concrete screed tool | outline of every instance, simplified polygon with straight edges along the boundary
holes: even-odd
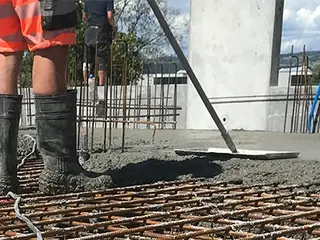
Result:
[[[265,151],[249,150],[237,149],[231,137],[225,128],[216,112],[205,93],[196,76],[188,61],[182,51],[180,47],[162,14],[155,0],[147,0],[150,6],[163,30],[170,43],[178,57],[182,65],[186,71],[190,79],[203,102],[207,109],[213,120],[217,126],[225,142],[229,149],[221,148],[210,148],[205,150],[193,149],[176,149],[176,154],[183,155],[217,155],[230,157],[259,159],[263,160],[278,159],[297,158],[300,152],[278,151]]]

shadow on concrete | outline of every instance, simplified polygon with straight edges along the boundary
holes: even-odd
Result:
[[[196,157],[180,161],[169,160],[150,159],[146,161],[138,163],[131,163],[127,165],[120,169],[110,171],[106,173],[111,175],[114,181],[117,186],[125,186],[139,184],[145,184],[152,183],[160,181],[172,181],[180,179],[189,178],[197,178],[202,177],[207,178],[211,178],[218,175],[222,172],[222,167],[218,164],[211,162],[216,159],[205,157]]]

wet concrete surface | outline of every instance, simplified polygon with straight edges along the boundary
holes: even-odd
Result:
[[[129,129],[126,133],[126,144],[125,152],[121,153],[121,129],[112,129],[112,152],[93,153],[90,159],[83,164],[84,168],[91,171],[110,174],[117,186],[122,186],[180,179],[202,177],[210,181],[242,179],[245,184],[269,182],[294,183],[305,183],[315,181],[320,181],[320,134],[292,134],[236,131],[230,133],[237,147],[243,149],[266,150],[300,151],[299,159],[269,160],[230,159],[188,156],[179,156],[175,154],[174,149],[179,148],[193,148],[226,147],[224,142],[218,131],[157,130],[154,142],[152,140],[152,130]],[[102,129],[95,129],[94,140],[96,149],[102,148],[103,138],[103,133]],[[30,131],[20,131],[20,134],[30,133]]]

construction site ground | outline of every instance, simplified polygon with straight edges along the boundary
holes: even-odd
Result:
[[[320,209],[319,196],[320,185],[319,135],[233,131],[231,135],[239,148],[267,150],[301,151],[300,158],[281,160],[215,159],[206,157],[176,156],[174,148],[195,148],[226,147],[218,131],[158,130],[153,141],[152,130],[131,129],[126,132],[125,151],[121,153],[121,143],[122,133],[121,129],[112,129],[112,148],[110,152],[102,152],[104,135],[102,129],[95,129],[93,142],[95,153],[83,165],[88,170],[110,174],[116,184],[115,188],[104,191],[94,191],[47,196],[38,192],[38,177],[43,168],[43,161],[35,156],[19,164],[18,176],[21,189],[19,196],[11,195],[11,199],[0,197],[0,239],[69,239],[85,240],[94,239],[137,239],[141,240],[166,239],[210,240],[231,239],[318,239],[320,235]],[[20,130],[18,154],[20,160],[32,150],[33,143],[25,134],[37,137],[34,130]]]
[[[176,130],[157,130],[154,141],[152,141],[152,130],[136,129],[126,129],[125,152],[121,154],[121,129],[112,129],[112,151],[105,153],[94,153],[84,165],[86,169],[99,172],[106,172],[111,174],[117,186],[121,186],[150,183],[160,181],[173,181],[171,180],[203,177],[209,181],[221,181],[237,179],[242,179],[244,184],[279,182],[288,184],[295,183],[304,183],[312,181],[320,181],[320,150],[319,146],[320,134],[299,134],[241,131],[231,131],[230,133],[237,147],[243,149],[266,150],[300,151],[299,157],[295,159],[271,160],[228,159],[191,156],[179,156],[175,154],[174,149],[179,148],[194,148],[227,147],[218,131]],[[94,149],[101,149],[103,141],[103,131],[96,129],[94,133]],[[31,134],[35,137],[35,131],[20,130],[20,134]]]

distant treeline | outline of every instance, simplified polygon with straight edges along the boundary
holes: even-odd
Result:
[[[317,65],[320,63],[320,51],[307,51],[306,54],[307,58],[308,56],[309,63],[309,67],[312,69]],[[289,67],[290,65],[290,55],[292,54],[288,53],[290,54],[281,54],[280,59],[280,67]],[[294,53],[294,57],[295,56],[299,57],[300,62],[300,66],[302,62],[303,52],[297,52],[299,53]],[[296,66],[296,60],[293,60],[292,65],[292,66]]]
[[[162,57],[155,59],[150,59],[145,62],[144,67],[144,72],[146,75],[149,71],[150,74],[165,72],[163,73],[175,73],[175,71],[183,70],[183,68],[179,60],[176,56],[165,56],[167,57]],[[320,64],[320,51],[307,51],[306,54],[308,56],[309,60],[309,66],[312,70],[317,64]],[[280,57],[280,67],[289,67],[290,65],[290,53],[286,54],[281,54]],[[299,57],[301,66],[303,53],[301,52],[297,52],[299,53],[294,53],[294,55]],[[296,64],[295,59],[292,63],[293,68]]]

